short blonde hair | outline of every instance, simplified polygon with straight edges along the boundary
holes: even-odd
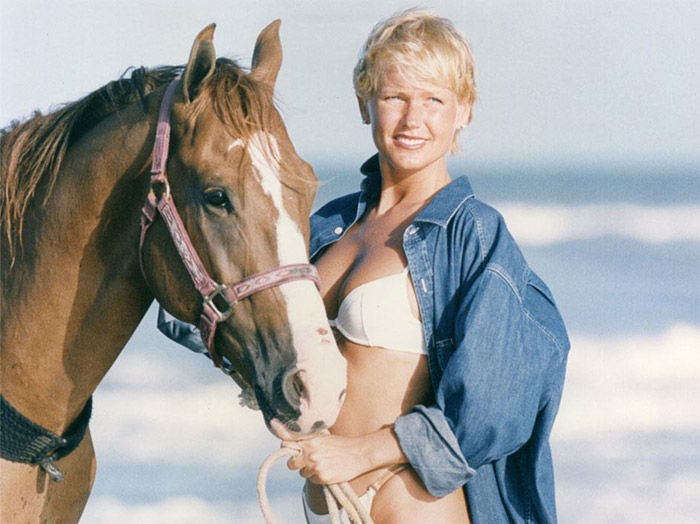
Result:
[[[448,19],[421,9],[412,8],[400,11],[374,26],[361,50],[358,62],[353,73],[353,81],[356,94],[365,101],[377,94],[382,76],[389,68],[396,66],[409,79],[429,81],[452,90],[460,102],[472,104],[477,98],[474,60],[470,46],[464,34]]]

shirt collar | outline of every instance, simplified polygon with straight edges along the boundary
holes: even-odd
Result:
[[[435,224],[445,228],[463,202],[474,196],[471,185],[467,177],[458,177],[439,191],[435,195],[423,210],[419,212],[415,219],[416,222],[426,222]],[[379,163],[379,155],[375,154],[362,164],[360,171],[366,178],[362,183],[362,189],[367,196],[367,201],[373,201],[378,197],[381,186],[381,177]]]

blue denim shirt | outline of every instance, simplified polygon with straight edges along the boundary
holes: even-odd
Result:
[[[468,178],[458,178],[435,195],[403,233],[403,245],[418,300],[428,352],[429,367],[436,400],[434,405],[419,405],[395,420],[395,431],[402,449],[429,492],[439,498],[465,485],[473,524],[509,522],[556,522],[552,460],[548,440],[561,397],[569,343],[564,325],[547,285],[529,268],[499,213],[474,197]],[[366,177],[362,191],[330,202],[311,217],[311,261],[341,237],[377,196],[381,179],[376,155],[361,168]]]
[[[419,405],[395,420],[395,431],[402,449],[429,492],[439,498],[465,485],[473,524],[509,522],[556,522],[552,460],[548,441],[561,397],[569,344],[566,331],[549,289],[529,267],[496,210],[475,199],[467,178],[458,178],[435,195],[404,232],[403,245],[418,300],[428,352],[429,367],[436,400],[434,405]],[[377,155],[364,164],[361,171],[366,175],[362,191],[329,202],[311,217],[310,253],[312,261],[361,217],[370,202],[377,198],[381,183]],[[199,352],[204,348],[195,336],[197,330],[161,315],[158,327],[168,336]]]

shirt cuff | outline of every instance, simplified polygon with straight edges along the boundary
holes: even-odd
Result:
[[[421,479],[427,491],[435,497],[443,497],[464,485],[477,472],[467,464],[455,435],[440,409],[434,406],[430,407],[419,405],[413,408],[411,412],[396,419],[394,426],[394,430],[402,450]]]
[[[180,321],[168,313],[161,307],[159,307],[157,323],[158,328],[166,337],[196,353],[202,353],[208,356],[208,351],[201,337],[201,334],[198,328],[188,323]]]

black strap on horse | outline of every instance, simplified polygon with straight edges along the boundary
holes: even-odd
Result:
[[[4,397],[0,394],[0,457],[10,461],[38,465],[48,474],[53,481],[61,481],[64,477],[55,464],[56,460],[63,458],[75,450],[85,436],[92,411],[92,397],[89,398],[81,413],[61,437],[28,419],[13,407]]]

